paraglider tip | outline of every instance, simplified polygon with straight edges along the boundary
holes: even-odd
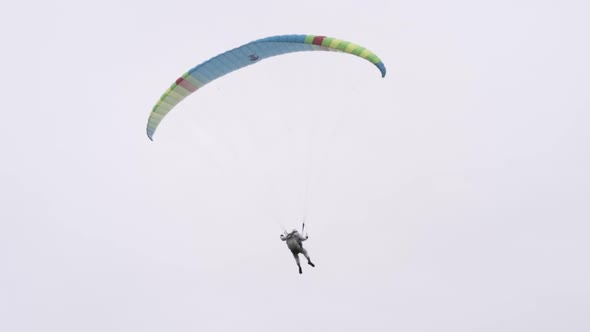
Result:
[[[380,71],[382,76],[383,79],[386,75],[386,70],[385,66],[383,62],[378,62],[380,63],[375,64]]]

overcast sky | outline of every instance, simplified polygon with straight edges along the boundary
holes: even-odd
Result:
[[[0,331],[366,331],[590,331],[590,174],[590,49],[588,42],[590,4],[586,1],[234,1],[103,1],[92,4],[76,1],[24,1],[5,3],[1,15],[3,113],[0,134]],[[384,79],[369,62],[346,54],[322,52],[298,53],[269,59],[214,81],[178,105],[162,122],[152,142],[144,134],[149,112],[162,93],[184,72],[215,55],[258,38],[283,34],[316,34],[345,39],[369,48],[383,60],[389,72]],[[305,216],[309,239],[305,244],[317,266],[300,274],[279,233],[299,226]]]

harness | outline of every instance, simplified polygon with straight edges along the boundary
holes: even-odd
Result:
[[[287,234],[286,240],[289,240],[295,237],[295,233],[291,233]],[[303,247],[302,245],[302,241],[298,238],[296,238],[296,242],[300,245],[299,246]]]

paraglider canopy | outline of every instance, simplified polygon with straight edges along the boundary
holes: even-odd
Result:
[[[176,80],[157,102],[150,113],[146,130],[148,137],[152,140],[155,131],[161,121],[171,109],[186,97],[208,83],[235,70],[257,63],[264,59],[274,56],[301,51],[333,51],[346,53],[358,56],[374,64],[379,70],[383,78],[386,74],[386,69],[380,58],[369,50],[359,45],[339,39],[322,36],[310,35],[281,35],[256,40],[218,55],[196,66]]]

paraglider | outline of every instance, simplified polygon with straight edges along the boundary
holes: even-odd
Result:
[[[149,139],[153,141],[153,136],[162,119],[180,102],[188,96],[214,80],[231,72],[256,63],[268,58],[289,53],[308,51],[331,51],[351,54],[366,60],[374,65],[379,71],[383,78],[386,74],[386,69],[384,64],[378,56],[369,50],[359,45],[340,39],[314,35],[281,35],[256,40],[220,54],[194,67],[180,77],[167,89],[154,106],[149,116],[146,131]],[[311,267],[315,267],[302,243],[309,238],[300,234],[296,229],[291,232],[280,235],[281,240],[285,241],[298,266],[300,275],[302,271],[298,254],[303,254]],[[303,224],[302,233],[305,226]]]
[[[315,267],[315,265],[311,260],[307,250],[303,247],[302,242],[307,240],[309,237],[306,235],[305,237],[300,234],[295,228],[290,233],[286,234],[280,234],[280,240],[285,241],[294,258],[298,267],[299,273],[302,274],[302,268],[300,264],[299,254],[302,253],[307,260],[310,266]]]
[[[266,58],[289,53],[305,51],[333,51],[346,53],[358,56],[374,64],[379,70],[383,78],[386,73],[385,65],[378,56],[369,50],[359,45],[339,39],[322,36],[310,35],[282,35],[259,39],[220,54],[196,66],[176,80],[157,102],[150,113],[146,130],[148,138],[153,141],[153,136],[158,126],[167,113],[181,101],[189,95],[214,80],[233,71],[259,62]]]

